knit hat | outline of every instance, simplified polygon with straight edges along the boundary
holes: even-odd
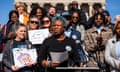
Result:
[[[67,27],[65,26],[67,26],[66,21],[66,19],[62,16],[55,16],[54,18],[53,16],[52,23],[53,24],[55,20],[61,20],[63,22],[63,26]]]

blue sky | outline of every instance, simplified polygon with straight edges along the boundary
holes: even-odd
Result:
[[[111,16],[112,20],[112,23],[114,21],[114,17],[119,14],[120,16],[120,6],[119,8],[120,4],[120,0],[106,0],[106,10],[108,10]]]
[[[6,24],[8,20],[9,10],[10,12],[13,8],[14,10],[14,0],[0,0],[0,23],[2,24]]]
[[[0,0],[0,23],[2,24],[6,24],[8,20],[8,19],[9,10],[10,12],[13,8],[14,10],[14,0]],[[114,17],[119,14],[120,14],[120,7],[119,9],[120,0],[106,0],[106,11],[107,9],[110,13],[112,19],[112,23],[114,18]]]

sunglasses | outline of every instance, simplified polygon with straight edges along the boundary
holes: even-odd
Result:
[[[30,21],[30,23],[35,24],[39,24],[39,22],[37,21]]]
[[[72,17],[74,20],[76,18],[77,19],[80,17]]]
[[[51,21],[49,20],[43,20],[42,23],[49,23]]]
[[[103,20],[103,18],[95,18],[95,20],[99,20],[97,19]]]

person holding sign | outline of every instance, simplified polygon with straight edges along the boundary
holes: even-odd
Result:
[[[31,50],[32,46],[30,42],[27,40],[26,40],[25,36],[26,38],[26,27],[22,24],[20,24],[16,29],[15,34],[16,32],[16,36],[15,39],[8,41],[6,45],[5,44],[5,49],[3,55],[4,72],[15,72],[13,71],[18,72],[33,72],[33,65],[36,64],[36,60],[32,60],[32,56],[29,54],[33,52],[31,51],[27,51],[30,50]],[[27,59],[25,58],[30,58],[29,60],[31,61],[26,61]],[[22,62],[18,62],[22,60],[23,62],[24,59],[24,62],[20,63]]]
[[[37,45],[32,43],[33,41],[31,39],[30,41],[30,36],[34,37],[32,36],[35,35],[36,32],[32,32],[35,34],[29,33],[29,31],[34,31],[39,29],[39,23],[40,25],[38,17],[34,15],[31,16],[30,17],[28,23],[27,30],[28,28],[28,33],[27,40],[28,38],[30,42],[31,41],[32,45],[36,46],[34,47],[37,48],[35,47],[39,48],[40,44]]]
[[[40,29],[40,23],[38,17],[35,15],[31,15],[29,19],[27,29],[28,27],[28,38],[30,42],[31,42],[33,47],[37,50],[37,55],[40,50],[40,47],[42,42],[46,36],[49,37],[47,36],[45,31],[47,31],[47,33],[50,32],[46,29],[42,30],[44,29]],[[36,72],[44,72],[44,68],[39,64],[37,63],[35,68]],[[43,39],[43,37],[44,37],[44,38]]]
[[[59,70],[53,68],[57,67],[67,67],[68,65],[68,63],[69,59],[73,60],[74,64],[73,66],[80,66],[81,64],[81,63],[78,52],[77,51],[76,45],[73,39],[71,39],[65,36],[64,32],[66,25],[66,20],[61,16],[57,16],[53,18],[52,25],[52,34],[54,34],[50,37],[44,40],[44,41],[40,49],[40,51],[38,57],[38,61],[41,65],[42,64],[43,67],[46,67],[48,72],[71,72],[72,70],[71,71],[65,70]]]

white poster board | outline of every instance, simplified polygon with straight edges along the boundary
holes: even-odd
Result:
[[[15,48],[11,51],[13,51],[14,63],[15,65],[21,68],[22,67],[26,66],[27,63],[30,63],[38,61],[37,60],[37,54],[36,49],[32,49],[20,48]]]
[[[50,55],[53,62],[60,63],[66,61],[64,60],[68,60],[68,52],[66,51],[64,52],[50,52]]]
[[[30,40],[32,43],[33,44],[42,44],[45,38],[47,38],[49,34],[49,30],[47,29],[41,29],[37,30],[32,30],[28,31],[29,42]]]

